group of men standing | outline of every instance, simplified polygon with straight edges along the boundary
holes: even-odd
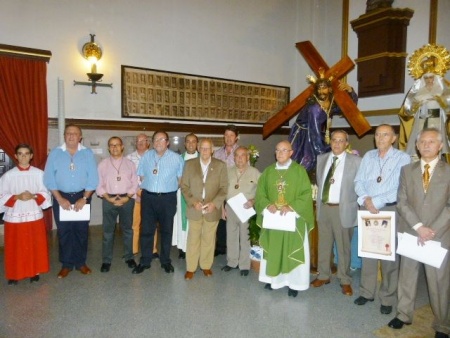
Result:
[[[397,232],[408,232],[418,237],[418,245],[426,245],[427,240],[438,240],[445,249],[450,249],[450,166],[440,159],[440,152],[443,146],[443,140],[439,130],[432,128],[422,130],[417,137],[416,146],[421,156],[420,161],[412,163],[409,155],[392,147],[397,137],[391,125],[381,125],[376,128],[375,135],[376,149],[367,152],[362,160],[355,156],[344,151],[348,143],[348,135],[343,131],[336,131],[331,134],[331,152],[317,156],[317,177],[318,190],[317,203],[317,217],[319,229],[319,275],[310,285],[314,287],[320,287],[331,282],[330,259],[333,242],[336,242],[338,257],[337,277],[340,281],[343,294],[352,296],[350,268],[350,244],[353,228],[356,224],[357,209],[366,210],[373,214],[377,214],[381,211],[397,211]],[[396,330],[412,323],[420,262],[397,254],[394,261],[363,258],[360,285],[360,296],[353,302],[358,305],[363,305],[374,300],[378,284],[379,264],[381,268],[381,282],[378,293],[381,304],[380,310],[381,314],[390,314],[397,304],[397,315],[388,325]],[[448,337],[450,330],[449,296],[450,292],[450,263],[448,253],[439,269],[424,264],[431,306],[435,317],[433,325],[437,337]]]
[[[186,135],[186,153],[180,155],[169,149],[169,135],[163,131],[156,131],[152,136],[153,149],[148,150],[148,139],[138,136],[137,141],[143,141],[142,151],[135,154],[140,164],[123,156],[124,146],[119,136],[108,139],[109,157],[103,159],[97,167],[93,152],[81,144],[82,135],[80,127],[68,124],[64,133],[65,143],[50,152],[43,177],[44,184],[53,196],[53,206],[59,242],[59,255],[62,266],[57,278],[65,278],[75,268],[83,274],[92,273],[86,262],[89,220],[61,220],[60,212],[71,210],[79,211],[89,203],[94,192],[102,199],[103,221],[102,272],[108,272],[111,267],[114,232],[118,216],[123,233],[124,259],[133,274],[140,274],[151,267],[155,234],[158,224],[160,231],[160,264],[167,274],[175,271],[170,258],[171,245],[176,242],[180,250],[180,258],[186,258],[185,280],[191,280],[199,266],[206,277],[211,277],[219,219],[226,219],[227,265],[221,269],[226,272],[239,268],[242,276],[249,275],[248,222],[242,222],[226,201],[240,193],[246,197],[244,208],[255,207],[258,225],[262,227],[260,241],[263,253],[259,278],[268,290],[277,289],[288,286],[288,296],[297,297],[298,291],[329,284],[331,279],[330,261],[332,246],[336,242],[338,257],[337,275],[344,295],[352,296],[350,268],[350,243],[358,209],[367,210],[374,215],[382,211],[398,211],[398,230],[416,234],[420,246],[431,240],[438,240],[445,249],[450,249],[450,166],[439,159],[443,141],[439,130],[431,128],[422,130],[418,135],[416,145],[422,159],[412,164],[409,155],[392,147],[397,138],[391,125],[384,124],[377,127],[375,133],[376,149],[367,152],[362,159],[345,151],[348,145],[348,134],[341,130],[334,131],[330,136],[331,152],[318,156],[316,173],[318,188],[316,205],[319,228],[319,276],[309,283],[309,232],[315,227],[311,186],[306,169],[291,159],[293,151],[290,141],[280,141],[275,148],[276,161],[261,173],[249,165],[249,150],[237,144],[238,133],[232,128],[225,131],[224,161],[213,157],[214,147],[210,139],[199,140],[195,134]],[[395,261],[364,258],[362,263],[360,295],[353,303],[363,305],[374,300],[378,281],[378,266],[380,262],[382,280],[378,295],[381,302],[380,313],[390,314],[397,302],[397,315],[388,325],[397,330],[412,322],[420,262],[404,257],[396,257]],[[447,254],[440,268],[424,265],[431,305],[435,318],[433,325],[437,337],[447,337],[450,332],[450,260]],[[284,231],[264,225],[264,218],[276,213],[282,217],[292,212],[295,216],[293,231]],[[139,265],[133,260],[137,244],[133,240],[133,231],[139,228],[133,216],[139,206],[141,227],[139,237],[141,254]],[[227,142],[227,133],[232,131],[232,141]],[[176,236],[172,236],[175,218]],[[134,201],[138,195],[141,203]]]

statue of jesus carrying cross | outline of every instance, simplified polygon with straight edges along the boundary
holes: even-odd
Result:
[[[314,82],[310,76],[311,85],[296,97],[287,105],[264,124],[263,129],[263,138],[265,139],[293,117],[298,114],[296,122],[293,126],[290,137],[294,152],[292,158],[304,166],[310,175],[314,172],[317,155],[330,150],[326,138],[330,128],[332,115],[342,112],[350,125],[359,137],[371,130],[370,124],[356,106],[357,97],[352,88],[340,79],[354,68],[354,64],[348,56],[344,57],[333,66],[329,67],[309,40],[296,43],[296,46],[318,78]]]

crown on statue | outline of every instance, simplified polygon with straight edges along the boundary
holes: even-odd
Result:
[[[306,78],[308,83],[320,86],[330,86],[332,81],[334,78],[334,76],[332,74],[329,78],[325,78],[325,71],[323,68],[319,68],[318,72],[319,74],[319,78],[317,78],[313,75],[307,75]]]
[[[410,56],[407,67],[410,75],[416,80],[420,78],[427,73],[433,73],[437,75],[444,76],[446,72],[450,69],[450,52],[444,47],[440,45],[432,44],[428,44],[418,49]]]

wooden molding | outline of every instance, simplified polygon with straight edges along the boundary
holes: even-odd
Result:
[[[169,132],[182,132],[204,134],[223,134],[225,128],[227,124],[219,125],[191,124],[160,122],[145,122],[123,121],[79,119],[66,118],[66,124],[74,124],[83,129],[108,130],[143,131],[150,131],[163,130]],[[240,134],[247,134],[262,135],[262,126],[241,126],[237,125]],[[275,131],[274,134],[283,135],[288,135],[291,129],[287,127],[283,127]],[[58,118],[48,118],[49,128],[58,128]]]
[[[52,55],[51,51],[31,48],[1,44],[0,45],[0,55],[3,55],[28,59],[32,59],[44,61],[49,62]]]

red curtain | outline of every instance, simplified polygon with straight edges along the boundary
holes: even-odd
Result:
[[[0,55],[0,148],[4,150],[6,154],[14,160],[14,150],[18,143],[26,143],[32,146],[34,150],[32,165],[44,170],[47,155],[48,131],[48,112],[46,75],[47,67],[46,62],[41,60],[25,59],[16,57]],[[48,231],[52,228],[52,216],[51,209],[47,209],[44,215]]]
[[[4,150],[13,160],[14,158],[14,150],[18,143],[26,143],[32,146],[34,150],[34,156],[31,164],[42,169],[44,168],[47,156],[48,127],[47,94],[46,74],[47,68],[46,61],[33,60],[0,55],[0,117],[1,121],[0,126],[0,148]]]

